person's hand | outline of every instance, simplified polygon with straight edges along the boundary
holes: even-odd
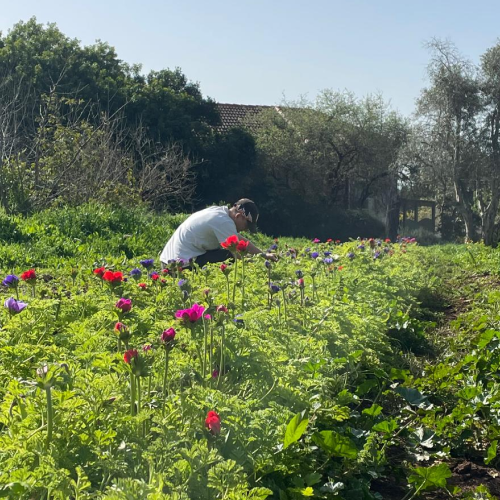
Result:
[[[278,260],[278,256],[276,254],[268,252],[263,252],[263,256],[268,260],[275,262],[279,261]]]

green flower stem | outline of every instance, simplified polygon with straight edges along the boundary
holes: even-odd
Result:
[[[221,333],[220,354],[220,362],[218,380],[218,384],[216,385],[219,385],[221,379],[225,369],[224,364],[225,360],[224,359],[224,353],[225,331],[225,327],[223,323],[222,322],[221,329]]]
[[[227,274],[224,276],[226,277],[227,291],[227,304],[229,304],[230,300],[230,288],[229,275]]]
[[[205,320],[203,320],[204,340],[204,346],[202,370],[204,385],[205,383],[207,368],[206,364],[208,347],[208,331],[207,324]]]
[[[237,255],[234,255],[235,261],[234,280],[233,290],[232,299],[233,305],[235,302],[236,288],[237,284],[238,276],[237,270],[238,272],[238,259]]]
[[[241,290],[242,292],[242,301],[241,306],[242,304],[242,310],[244,309],[245,297],[245,259],[243,255],[242,255],[241,259],[242,263],[242,274],[241,272],[242,280]]]
[[[53,426],[53,409],[52,400],[51,387],[46,387],[47,409],[47,429],[46,446],[47,451],[52,440]]]
[[[122,345],[121,340],[122,339],[118,338],[118,342],[117,347],[118,353],[121,353],[122,349]]]
[[[141,410],[141,384],[140,380],[141,378],[140,376],[136,376],[137,388],[137,410],[139,414]]]
[[[267,292],[268,304],[268,308],[271,309],[272,301],[272,295],[270,291],[271,283],[271,270],[272,269],[268,268],[268,277]]]
[[[165,358],[165,368],[163,382],[163,397],[162,412],[162,416],[164,416],[165,412],[165,405],[167,397],[167,381],[169,362],[169,355],[170,351],[167,346],[165,349],[166,353]]]
[[[284,317],[285,325],[287,325],[287,306],[285,290],[286,289],[282,288],[283,304]]]
[[[200,361],[200,366],[202,374],[204,369],[204,364],[203,357],[200,348],[201,347],[197,344],[199,343],[195,341],[195,344],[197,355]]]
[[[211,377],[211,375],[213,371],[213,354],[214,336],[213,327],[211,323],[210,328],[210,335],[209,354],[209,373]]]
[[[131,370],[130,374],[130,378],[131,398],[131,404],[130,408],[131,416],[135,416],[136,412],[136,407],[135,403],[136,397],[135,376]]]

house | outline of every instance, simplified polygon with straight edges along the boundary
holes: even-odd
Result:
[[[233,128],[240,127],[246,128],[251,131],[259,128],[258,115],[263,111],[273,109],[281,114],[280,108],[277,106],[259,105],[248,105],[221,103],[216,103],[216,107],[220,115],[221,120],[221,124],[215,127],[216,130],[223,133],[228,131]]]

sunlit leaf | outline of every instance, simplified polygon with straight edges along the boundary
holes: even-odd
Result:
[[[312,440],[326,452],[333,456],[342,457],[353,459],[357,458],[358,451],[353,441],[346,436],[340,434],[334,431],[323,431],[313,434]]]
[[[309,421],[307,417],[303,417],[303,413],[297,413],[291,420],[287,426],[284,439],[283,448],[286,449],[292,444],[296,442],[301,438],[307,427]]]

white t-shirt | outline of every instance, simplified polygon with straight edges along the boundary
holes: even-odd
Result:
[[[224,241],[231,235],[237,234],[236,226],[229,214],[229,209],[224,206],[214,206],[202,210],[195,213],[190,216],[179,226],[165,246],[160,256],[160,261],[166,264],[171,260],[183,259],[187,261],[205,253],[210,250],[214,250],[220,247],[220,243]]]

